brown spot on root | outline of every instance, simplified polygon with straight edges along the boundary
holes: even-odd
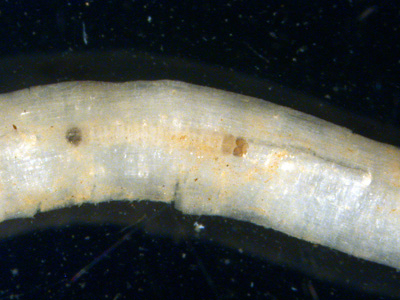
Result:
[[[78,146],[82,140],[82,132],[80,128],[76,127],[71,127],[73,128],[68,129],[65,136],[68,142],[74,145],[74,146]]]
[[[233,151],[233,155],[235,156],[242,157],[246,155],[249,147],[249,145],[245,139],[240,137],[236,139],[236,146]]]
[[[245,139],[240,137],[236,138],[232,135],[230,134],[226,134],[223,139],[222,144],[222,150],[223,154],[227,154],[228,155],[233,154],[233,155],[238,157],[242,157],[246,155],[249,147],[249,145]]]

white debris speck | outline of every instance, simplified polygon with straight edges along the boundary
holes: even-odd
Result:
[[[86,27],[84,22],[82,22],[82,37],[85,45],[89,44],[88,43],[88,36],[86,32]]]
[[[197,222],[197,220],[194,224],[194,230],[198,233],[202,230],[206,229],[205,228],[205,226],[200,223]]]

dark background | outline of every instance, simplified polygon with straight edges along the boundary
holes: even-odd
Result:
[[[251,95],[295,108],[347,127],[368,137],[400,146],[400,38],[400,6],[394,1],[142,1],[8,1],[0,0],[0,91],[5,92],[40,84],[72,80],[106,80],[111,81],[175,79]],[[6,222],[0,225],[0,299],[266,299],[400,299],[400,281],[398,273],[392,269],[354,259],[342,254],[295,240],[278,233],[247,224],[219,218],[183,216],[171,208],[145,202],[133,205],[118,202],[114,205],[107,204],[42,214],[33,219]],[[198,233],[193,226],[196,221],[206,225],[206,229]],[[92,262],[85,275],[73,277],[83,268]],[[144,221],[136,223],[144,215]]]

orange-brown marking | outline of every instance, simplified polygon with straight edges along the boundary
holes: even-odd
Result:
[[[249,145],[247,142],[244,138],[237,138],[236,141],[236,146],[233,151],[233,155],[235,156],[242,157],[246,155],[247,153],[248,147],[249,149]]]
[[[226,134],[223,139],[221,149],[222,147],[222,150],[223,154],[228,155],[232,153],[232,150],[235,146],[235,140],[236,140],[234,136],[230,134]]]

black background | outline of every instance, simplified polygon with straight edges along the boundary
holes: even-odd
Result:
[[[384,142],[400,146],[400,71],[400,6],[394,1],[96,1],[2,1],[0,7],[0,91],[4,92],[39,84],[73,80],[98,80],[121,81],[141,79],[176,79],[264,98],[267,90],[275,89],[275,96],[267,100],[293,107],[350,128],[356,132]],[[400,282],[396,270],[352,259],[339,253],[293,240],[285,242],[285,236],[250,225],[223,219],[180,215],[169,207],[163,207],[144,202],[134,208],[146,215],[145,221],[137,224],[134,218],[121,219],[130,206],[125,203],[114,210],[108,206],[98,206],[41,215],[31,220],[4,222],[0,227],[3,238],[0,243],[0,299],[292,299],[398,299]],[[75,281],[74,275],[100,255],[101,259]],[[206,229],[197,234],[193,227],[195,221],[206,224]],[[119,242],[118,247],[109,253],[105,252]],[[266,249],[266,244],[275,246],[274,250]],[[228,237],[237,237],[228,243]]]

